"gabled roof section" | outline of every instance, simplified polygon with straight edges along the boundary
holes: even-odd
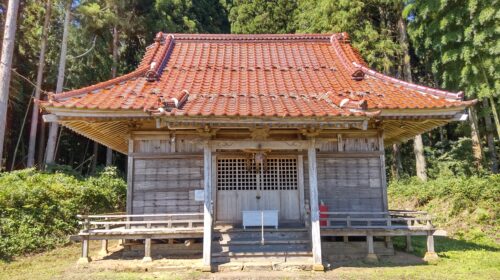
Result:
[[[148,47],[143,59],[136,70],[126,75],[87,87],[49,96],[49,100],[41,103],[48,112],[58,108],[87,110],[142,111],[154,115],[185,116],[241,116],[264,117],[313,117],[372,116],[385,109],[431,109],[464,108],[472,102],[462,102],[463,94],[443,91],[408,83],[376,72],[370,69],[351,45],[346,33],[329,35],[321,34],[244,35],[174,34],[159,33],[155,39],[155,43]]]

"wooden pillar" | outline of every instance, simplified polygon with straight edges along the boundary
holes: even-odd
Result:
[[[145,262],[150,262],[152,261],[151,252],[151,238],[147,238],[144,243],[145,247],[145,253],[142,261]]]
[[[109,251],[108,250],[108,241],[109,240],[105,239],[101,241],[101,249],[99,253],[99,255],[103,257],[107,255]],[[105,229],[108,230],[110,229],[110,227],[109,225],[105,225]],[[108,221],[108,218],[105,218],[105,221]]]
[[[88,264],[91,260],[91,258],[89,256],[89,239],[88,237],[84,237],[84,238],[82,241],[82,251],[81,256],[78,261],[77,264]]]
[[[152,244],[151,238],[146,238],[144,243],[145,249],[145,253],[142,261],[145,262],[152,262],[151,251],[151,242]],[[151,223],[148,223],[147,226],[148,229],[152,228],[151,227]]]
[[[212,150],[209,142],[207,141],[204,146],[204,225],[203,248],[203,266],[202,271],[207,272],[211,272],[211,257],[212,235],[212,201],[211,197],[212,183]]]
[[[393,244],[392,240],[390,236],[386,236],[385,239],[385,244],[386,248],[391,249],[393,249]]]
[[[409,234],[407,235],[406,236],[406,252],[413,252],[412,242],[412,238],[410,234]]]
[[[365,259],[368,262],[378,262],[378,258],[374,251],[374,244],[373,235],[369,234],[366,236],[367,244],[368,253]]]
[[[89,256],[89,237],[88,235],[84,235],[82,241],[82,251],[81,256],[78,261],[77,264],[88,264],[91,260]],[[90,228],[90,222],[88,218],[85,218],[83,225],[83,232],[89,233],[88,232],[88,231]]]
[[[108,240],[102,240],[101,243],[101,249],[99,253],[99,254],[101,257],[105,257],[108,253],[109,252],[108,249]]]
[[[427,231],[427,251],[424,257],[424,260],[427,261],[433,261],[438,259],[439,258],[435,251],[434,247],[434,243],[433,232],[431,231]]]
[[[310,196],[311,218],[311,231],[312,239],[313,261],[313,269],[317,271],[323,271],[324,267],[322,263],[321,240],[319,218],[318,186],[317,185],[317,166],[316,155],[315,140],[311,139],[309,144],[308,151],[308,166],[309,174]]]

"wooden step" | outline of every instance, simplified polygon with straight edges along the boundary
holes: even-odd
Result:
[[[310,239],[309,233],[306,231],[276,231],[272,232],[264,232],[264,240],[279,240]],[[262,233],[258,231],[240,231],[236,232],[230,232],[220,233],[214,234],[214,237],[219,238],[219,240],[258,240],[260,241],[262,237]]]
[[[262,244],[260,240],[256,240],[252,239],[253,240],[225,240],[218,242],[214,242],[222,246],[243,245],[260,245]],[[269,245],[285,245],[304,244],[310,244],[310,240],[304,240],[306,239],[299,240],[293,239],[295,240],[266,240],[265,239],[264,244]]]
[[[259,257],[288,256],[312,256],[312,252],[310,251],[291,251],[289,252],[224,252],[212,253],[213,258],[214,257]]]

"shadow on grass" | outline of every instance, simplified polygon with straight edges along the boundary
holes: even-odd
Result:
[[[441,258],[443,256],[439,253],[445,253],[451,251],[483,251],[496,252],[500,251],[499,248],[487,245],[469,241],[455,239],[447,237],[434,237],[435,241],[435,250]],[[426,236],[418,236],[416,237],[412,237],[412,245],[414,249],[413,254],[420,257],[424,257],[426,250]],[[394,237],[393,241],[395,249],[403,251],[405,247],[405,237]]]
[[[429,263],[423,260],[423,258],[426,252],[426,236],[416,236],[412,238],[412,244],[414,251],[410,253],[405,253],[406,241],[405,237],[392,237],[396,255],[392,256],[379,257],[379,262],[375,263],[371,263],[367,262],[362,259],[342,260],[332,262],[328,268],[331,270],[343,267],[399,267],[412,266],[429,265]],[[500,251],[500,248],[473,242],[462,240],[454,239],[447,237],[435,237],[435,250],[440,258],[449,258],[445,253],[453,251],[481,251],[496,252]]]

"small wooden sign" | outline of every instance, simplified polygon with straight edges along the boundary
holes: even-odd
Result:
[[[204,201],[204,190],[195,190],[195,201]]]

